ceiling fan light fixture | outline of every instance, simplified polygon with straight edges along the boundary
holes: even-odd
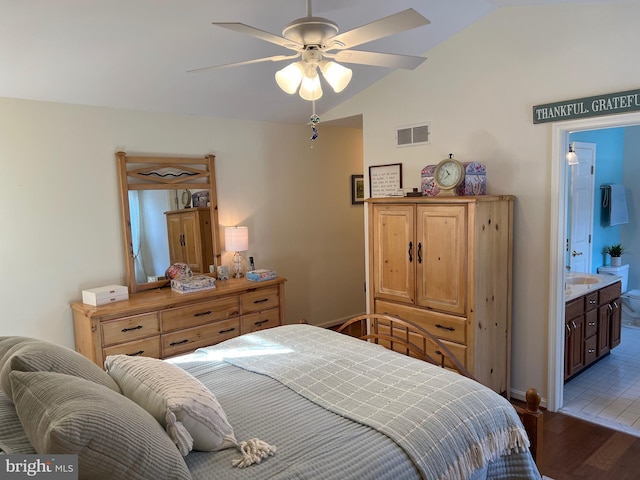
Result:
[[[344,90],[349,83],[352,77],[352,70],[333,61],[326,61],[322,60],[319,65],[324,77],[336,93],[339,93]]]
[[[319,77],[315,71],[313,75],[305,75],[302,80],[299,93],[300,97],[306,100],[311,101],[317,100],[322,97],[323,94],[321,86]]]
[[[285,92],[289,94],[295,94],[303,79],[304,73],[304,68],[301,62],[294,62],[276,72],[275,77],[278,86]]]

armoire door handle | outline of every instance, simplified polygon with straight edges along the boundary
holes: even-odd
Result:
[[[408,254],[409,256],[409,262],[412,262],[413,260],[413,252],[412,254],[413,246],[413,242],[409,242]]]

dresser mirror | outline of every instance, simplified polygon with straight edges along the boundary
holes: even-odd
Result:
[[[124,243],[126,256],[126,273],[129,292],[134,293],[167,285],[168,281],[164,276],[166,270],[177,257],[176,248],[190,248],[189,260],[184,262],[193,266],[194,273],[207,273],[221,263],[221,252],[219,234],[214,154],[200,158],[185,158],[129,155],[124,152],[116,152],[118,168]],[[180,225],[193,229],[186,233],[179,231]],[[194,238],[193,231],[198,231]]]

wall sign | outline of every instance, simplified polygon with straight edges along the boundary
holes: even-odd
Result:
[[[370,196],[373,198],[380,197],[397,196],[402,195],[402,163],[374,166],[369,166]]]
[[[632,112],[640,110],[640,89],[622,92],[600,95],[535,106],[533,108],[533,124],[592,117],[606,115]]]

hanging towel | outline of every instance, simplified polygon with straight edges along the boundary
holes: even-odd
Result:
[[[624,185],[620,184],[612,184],[604,189],[603,207],[608,208],[609,226],[612,226],[629,223],[628,212],[626,200],[626,193]]]

